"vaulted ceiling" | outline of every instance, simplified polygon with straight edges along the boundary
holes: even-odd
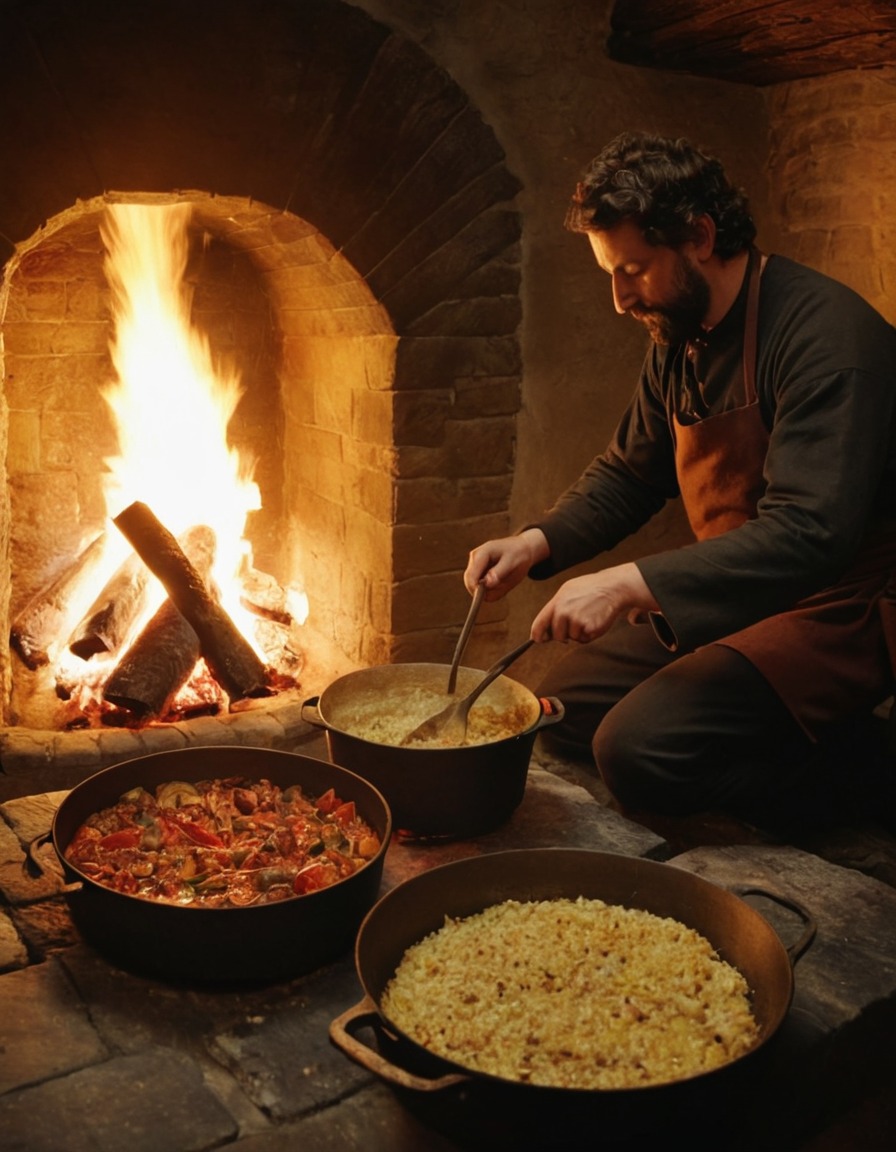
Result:
[[[876,68],[896,64],[896,0],[616,0],[611,14],[611,32],[607,42],[608,56],[619,62],[762,86],[847,70]]]

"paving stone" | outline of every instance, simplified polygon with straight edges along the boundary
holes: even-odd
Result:
[[[14,831],[21,845],[26,846],[38,837],[49,832],[56,810],[67,792],[63,790],[7,800],[0,807],[0,815]]]
[[[42,900],[32,904],[25,904],[13,908],[10,916],[34,960],[39,961],[46,959],[52,952],[70,947],[78,942],[80,937],[71,920],[66,902],[61,898]]]
[[[60,1078],[0,1098],[0,1126],[4,1148],[35,1152],[190,1152],[199,1152],[233,1138],[237,1129],[233,1119],[204,1084],[201,1073],[193,1062],[175,1052],[159,1049],[136,1055],[119,1057]]]
[[[108,1058],[108,1052],[89,1020],[83,1005],[59,965],[51,960],[44,963],[4,974],[0,982],[0,1017],[3,1039],[0,1049],[0,1092],[50,1079]]]
[[[284,1152],[288,1149],[300,1149],[304,1152],[345,1152],[351,1148],[368,1152],[457,1152],[457,1145],[418,1121],[410,1111],[401,1105],[390,1090],[380,1085],[370,1085],[342,1101],[337,1108],[326,1109],[307,1117],[240,1140],[229,1146],[229,1152]],[[505,1152],[497,1147],[494,1152]]]
[[[19,839],[13,830],[2,817],[4,808],[0,804],[0,867],[7,864],[12,864],[21,867],[24,862],[25,854]]]
[[[29,953],[12,920],[5,912],[0,911],[0,973],[25,967],[29,962]]]
[[[346,960],[317,974],[303,986],[302,994],[238,1028],[220,1032],[211,1039],[209,1049],[237,1078],[253,1102],[276,1120],[283,1120],[335,1102],[358,1088],[369,1076],[330,1044],[328,1034],[329,1025],[340,1010],[339,1005],[350,1006],[360,999],[361,992],[350,960]]]

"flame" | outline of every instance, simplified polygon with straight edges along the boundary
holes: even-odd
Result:
[[[105,271],[110,286],[114,332],[109,348],[117,379],[100,389],[117,431],[118,453],[105,461],[108,470],[104,491],[108,524],[103,555],[73,599],[71,626],[75,625],[101,585],[131,553],[130,545],[111,521],[135,500],[144,503],[175,537],[199,525],[212,529],[216,539],[215,562],[210,576],[225,611],[260,656],[266,658],[257,620],[240,602],[245,577],[253,568],[246,528],[248,514],[261,508],[260,492],[252,476],[255,463],[228,445],[228,427],[243,391],[237,371],[214,360],[206,337],[191,321],[192,292],[185,278],[190,251],[190,205],[117,204],[109,206],[100,231],[106,250]],[[122,653],[94,654],[89,670],[66,649],[58,655],[57,682],[66,684],[77,707],[85,709],[100,697],[102,684]],[[302,624],[308,616],[308,597],[296,587],[282,589],[285,605],[296,623]],[[164,598],[165,589],[153,579],[153,592],[121,651],[125,651]],[[203,660],[180,695],[200,692]]]
[[[221,591],[223,607],[234,617],[239,617],[238,574],[250,554],[245,534],[247,514],[261,507],[259,490],[252,478],[253,463],[228,446],[227,429],[243,390],[237,374],[225,365],[214,364],[207,338],[191,324],[191,294],[185,280],[190,243],[188,227],[191,213],[190,205],[110,205],[101,232],[107,251],[105,269],[112,291],[115,332],[110,349],[118,380],[102,390],[118,429],[119,454],[106,460],[109,472],[105,493],[107,513],[112,518],[136,499],[145,503],[175,536],[197,524],[207,525],[216,533],[217,554],[213,577]]]

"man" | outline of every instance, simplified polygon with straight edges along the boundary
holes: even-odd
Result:
[[[723,808],[748,819],[794,820],[822,813],[834,779],[843,779],[856,724],[892,692],[896,555],[896,329],[842,284],[781,257],[760,255],[746,200],[716,160],[685,141],[624,133],[593,160],[576,191],[566,226],[587,236],[599,267],[610,277],[615,309],[643,324],[652,340],[634,394],[609,445],[544,517],[513,536],[486,542],[471,553],[464,579],[469,590],[483,581],[488,600],[503,596],[526,576],[543,579],[609,550],[680,494],[695,537],[693,544],[567,580],[535,617],[532,637],[576,642],[537,691],[563,700],[567,715],[554,731],[571,749],[593,754],[601,775],[624,808],[679,814]]]

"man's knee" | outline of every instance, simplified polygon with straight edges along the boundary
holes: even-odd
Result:
[[[592,753],[602,780],[622,807],[631,810],[651,810],[659,813],[682,814],[692,809],[697,801],[694,784],[687,774],[671,771],[668,754],[668,731],[652,725],[649,719],[637,711],[620,705],[608,713],[593,736]]]

